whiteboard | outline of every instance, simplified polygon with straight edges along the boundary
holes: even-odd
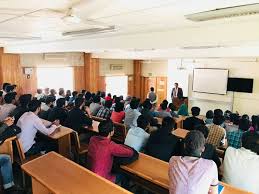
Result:
[[[223,95],[227,94],[227,90],[228,74],[229,71],[226,69],[214,69],[198,68],[193,70],[193,91],[196,92],[206,93],[215,94],[219,94]]]

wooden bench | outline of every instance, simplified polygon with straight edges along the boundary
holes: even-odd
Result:
[[[5,154],[10,155],[12,162],[14,161],[13,154],[13,150],[12,141],[16,139],[16,137],[13,137],[6,139],[2,145],[0,147],[0,154]]]
[[[176,125],[177,128],[183,128],[183,121],[188,117],[182,116],[177,117],[179,118],[174,117],[174,118]],[[162,122],[163,119],[162,118],[154,117],[154,118],[158,120],[158,124],[160,124],[161,126]]]
[[[169,192],[169,176],[168,178],[169,163],[160,160],[144,154],[140,153],[139,158],[138,160],[133,163],[129,165],[121,166],[121,169],[126,173],[133,179],[142,186],[148,190],[154,193],[160,194],[164,193],[168,194]],[[249,192],[247,192],[231,186],[227,184],[221,182],[219,183],[225,186],[223,193],[224,194],[252,194]]]
[[[47,154],[22,165],[22,169],[32,178],[32,188],[33,194],[102,194],[100,193],[109,194],[130,194],[130,192],[103,178],[77,164],[58,154],[54,152],[51,152]]]

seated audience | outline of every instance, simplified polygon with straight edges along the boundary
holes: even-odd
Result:
[[[101,92],[100,95],[101,99],[100,100],[102,106],[104,106],[106,100],[105,99],[105,92]]]
[[[175,105],[174,107],[173,103],[170,103],[168,107],[169,107],[170,111],[172,117],[178,118],[179,117],[177,113],[176,114]]]
[[[125,140],[124,144],[133,148],[138,152],[143,151],[150,135],[149,134],[147,131],[148,131],[149,124],[148,119],[147,121],[143,115],[140,115],[137,120],[137,127],[131,127],[128,132]]]
[[[54,97],[56,101],[56,91],[55,89],[51,89],[50,92],[49,96]]]
[[[146,154],[168,162],[171,157],[171,156],[180,154],[181,148],[180,139],[174,135],[172,133],[173,128],[174,130],[175,123],[174,119],[171,117],[165,117],[162,122],[162,127],[157,130],[152,132],[148,140],[145,150]]]
[[[156,126],[158,124],[158,120],[155,118],[154,117],[151,111],[152,107],[152,105],[149,99],[146,99],[143,103],[143,105],[142,103],[143,108],[141,112],[141,113],[144,117],[150,124],[152,126]]]
[[[111,100],[109,101],[105,101],[105,106],[101,107],[98,112],[96,116],[104,119],[110,119],[111,115],[112,110],[111,112],[112,101]]]
[[[251,117],[251,125],[249,129],[249,131],[250,131],[254,132],[256,128],[256,123],[258,116],[254,115]]]
[[[198,117],[200,114],[200,108],[198,107],[192,107],[191,111],[192,113],[192,117],[190,117],[186,118],[183,122],[183,128],[189,130],[194,130],[195,126],[199,125],[203,125],[205,124],[203,120],[199,119]]]
[[[204,151],[205,139],[203,134],[199,131],[192,130],[188,133],[184,141],[184,156],[174,156],[170,159],[169,166],[169,193],[172,194],[214,194],[218,194],[218,173],[216,164],[213,161],[201,158],[202,152]]]
[[[213,120],[214,114],[212,110],[208,110],[210,111],[207,111],[206,115],[205,124],[208,125],[213,124]]]
[[[98,127],[99,131],[99,136],[93,136],[90,140],[89,146],[88,149],[87,160],[89,167],[89,169],[100,176],[101,176],[113,182],[117,181],[116,180],[116,176],[115,175],[111,173],[113,162],[114,157],[132,157],[134,153],[131,149],[123,145],[114,143],[111,139],[114,133],[113,124],[111,120],[105,120],[100,123]]]
[[[226,131],[230,132],[233,131],[237,131],[239,127],[239,122],[240,118],[238,114],[234,113],[231,113],[230,116],[230,123],[225,123],[226,127],[225,126]]]
[[[7,86],[12,85],[9,83],[3,83],[2,90],[3,94],[3,98],[7,93],[7,90],[6,92]]]
[[[124,103],[124,109],[126,110],[128,108],[132,98],[131,96],[127,96]]]
[[[96,115],[101,107],[100,100],[100,96],[94,96],[93,98],[93,102],[91,103],[89,109],[90,107],[90,112],[92,116],[96,116]]]
[[[48,98],[47,96],[45,102],[42,102],[41,106],[41,110],[43,111],[47,111],[51,108],[53,107],[55,100],[53,97],[48,96]]]
[[[38,100],[40,100],[45,97],[44,96],[42,89],[37,89],[37,94],[36,92],[35,98]]]
[[[60,99],[61,98],[65,98],[65,92],[64,88],[59,88],[59,91],[57,97],[56,95],[56,100]]]
[[[71,95],[72,95],[70,90],[67,90],[65,96],[66,103],[67,102],[69,102],[71,97]]]
[[[237,149],[240,148],[241,148],[241,142],[243,133],[247,131],[249,129],[250,125],[249,120],[243,118],[239,120],[239,126],[238,130],[231,131],[227,131],[227,136],[228,146],[230,146]]]
[[[45,97],[49,96],[50,93],[49,88],[45,88],[44,91],[44,95]]]
[[[7,86],[6,87],[6,92],[9,93],[15,92],[15,88],[14,85],[9,85]]]
[[[49,143],[50,142],[39,142],[35,141],[35,139],[37,131],[38,131],[46,135],[49,135],[56,131],[58,124],[59,126],[59,121],[54,121],[50,127],[49,125],[49,128],[46,127],[38,116],[38,114],[40,111],[41,102],[37,100],[32,100],[29,104],[28,106],[29,112],[24,113],[20,118],[17,123],[17,126],[21,128],[21,132],[22,133],[18,134],[18,139],[20,140],[21,144],[26,156],[34,155],[39,153],[42,151],[49,151],[53,148],[50,148]]]
[[[178,115],[185,116],[189,116],[188,109],[188,107],[187,106],[184,98],[182,98],[180,99],[182,103],[178,110]]]
[[[242,136],[242,146],[239,150],[232,147],[228,147],[226,151],[223,163],[224,171],[223,177],[223,181],[233,186],[250,192],[258,194],[259,192],[259,173],[258,175],[259,169],[259,135],[251,135],[247,136]]]
[[[139,101],[139,100],[135,98],[133,98],[130,103],[130,107],[129,108],[125,110],[125,120],[124,122],[127,128],[128,128],[135,126],[136,128],[137,124],[137,121],[138,117],[142,114],[138,111]]]
[[[115,104],[115,107],[113,112],[112,110],[111,119],[113,122],[122,123],[125,117],[125,112],[123,110],[124,108],[124,104],[120,102],[119,102]]]
[[[15,104],[15,98],[16,94],[14,93],[7,93],[4,97],[4,101],[6,102],[2,105],[0,105],[0,122],[3,122],[5,118],[7,118],[10,114],[16,107],[14,104]]]
[[[74,103],[76,98],[77,98],[78,94],[78,92],[77,91],[73,91],[72,93],[72,97],[70,98],[68,102],[69,104]]]
[[[106,97],[105,98],[106,101],[112,100],[111,93],[108,93]]]
[[[28,112],[28,105],[32,98],[32,95],[30,94],[24,94],[19,97],[19,105],[12,111],[11,115],[14,116],[15,119],[14,123],[16,124],[21,116],[26,112]]]
[[[169,107],[168,106],[168,101],[167,100],[163,100],[159,107],[158,106],[158,111],[161,111],[162,110],[161,105],[161,104],[165,104],[163,105],[166,106],[166,108],[167,106],[166,111],[169,112],[171,111]]]
[[[59,98],[56,102],[56,107],[52,108],[49,112],[48,114],[48,118],[47,120],[52,122],[56,120],[59,120],[61,125],[64,125],[67,118],[68,113],[67,112],[65,108],[65,98]]]
[[[205,149],[202,153],[201,157],[205,159],[213,160],[216,164],[218,168],[221,166],[221,162],[219,157],[214,146],[210,144],[206,143],[205,144]],[[205,138],[205,141],[208,137],[209,131],[207,126],[203,125],[200,125],[195,127],[195,130],[202,132]]]
[[[172,117],[170,111],[168,113],[167,108],[167,104],[165,103],[161,103],[160,106],[160,110],[154,114],[156,115],[156,116],[160,118],[171,117]]]
[[[208,126],[209,132],[209,134],[207,139],[207,143],[212,145],[216,147],[220,146],[221,145],[225,145],[226,141],[226,132],[224,128],[222,127],[221,126],[224,121],[224,119],[223,115],[214,114],[213,123],[213,124]]]

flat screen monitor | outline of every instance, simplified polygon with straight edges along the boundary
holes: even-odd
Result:
[[[245,78],[228,78],[228,83],[227,90],[230,91],[238,92],[249,93],[253,93],[253,81],[254,81],[253,79]]]

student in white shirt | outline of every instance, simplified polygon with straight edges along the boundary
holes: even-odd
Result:
[[[134,126],[130,128],[127,134],[125,141],[125,145],[127,145],[133,148],[138,152],[143,151],[150,135],[150,134],[145,131],[148,129],[149,124],[148,119],[147,121],[143,115],[140,115],[137,120],[137,123],[138,127],[134,127]]]
[[[130,107],[129,108],[125,110],[125,117],[124,124],[129,128],[134,126],[137,127],[137,120],[138,118],[141,114],[138,110],[137,108],[139,107],[139,99],[133,98],[130,103]]]
[[[35,98],[38,100],[40,100],[45,97],[44,96],[42,89],[37,89],[37,94],[36,92]]]
[[[41,152],[42,151],[49,151],[53,148],[50,148],[49,143],[41,142],[36,142],[35,139],[37,131],[41,132],[45,135],[49,135],[56,131],[58,124],[59,126],[59,121],[54,121],[51,125],[51,122],[49,126],[45,126],[40,118],[38,116],[39,111],[40,113],[41,102],[37,100],[33,100],[28,104],[29,112],[24,113],[20,118],[17,123],[17,126],[21,128],[21,132],[18,136],[19,139],[21,143],[26,156],[33,155],[34,155]]]
[[[16,107],[14,104],[15,103],[15,99],[16,93],[10,93],[6,94],[4,98],[5,104],[1,105],[0,106],[0,122],[4,121],[5,117],[6,119],[10,114]]]
[[[258,152],[259,154],[259,135],[255,133],[251,133],[242,137],[242,146],[239,150],[232,147],[228,147],[226,151],[223,164],[224,170],[223,181],[231,185],[244,190],[257,194],[259,194],[259,157]]]

